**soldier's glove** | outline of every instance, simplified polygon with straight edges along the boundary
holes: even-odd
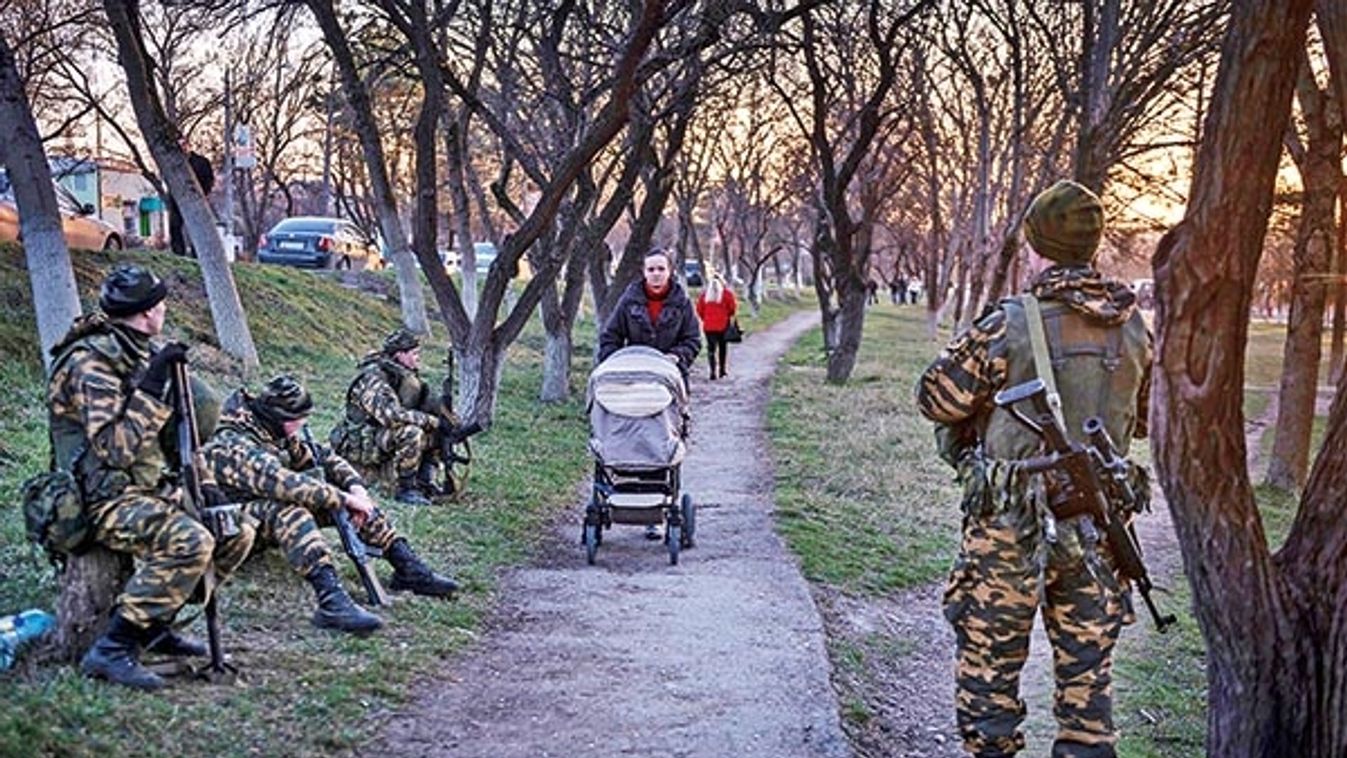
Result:
[[[230,503],[229,499],[218,486],[211,484],[202,484],[201,493],[205,502],[202,511],[203,519],[207,527],[216,538],[229,538],[237,535],[241,532],[239,524],[240,510],[238,506]]]
[[[457,426],[454,422],[446,418],[440,418],[438,421],[437,432],[442,438],[446,438],[453,433]]]
[[[143,376],[137,385],[139,389],[162,401],[166,399],[169,382],[170,372],[173,366],[186,361],[188,347],[180,342],[169,342],[153,354]]]

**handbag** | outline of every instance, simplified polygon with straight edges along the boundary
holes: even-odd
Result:
[[[744,333],[739,324],[737,318],[731,320],[727,326],[724,333],[725,341],[729,343],[738,343],[742,342]]]

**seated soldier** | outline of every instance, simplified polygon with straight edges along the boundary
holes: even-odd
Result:
[[[331,440],[334,449],[356,465],[377,469],[391,460],[397,476],[396,501],[414,505],[429,505],[430,498],[441,493],[433,482],[440,434],[450,430],[455,421],[419,376],[421,353],[419,338],[408,330],[398,329],[385,339],[382,349],[365,356],[358,365],[360,372],[347,390],[345,417],[333,430]]]
[[[155,274],[136,265],[114,270],[102,283],[99,304],[102,312],[79,317],[51,353],[53,357],[48,393],[55,463],[78,477],[95,544],[136,557],[134,573],[124,585],[106,629],[82,658],[81,671],[87,676],[150,692],[165,686],[162,678],[139,663],[142,650],[173,655],[206,655],[206,645],[173,632],[172,622],[183,606],[204,588],[203,581],[212,565],[218,581],[223,581],[248,555],[254,535],[251,525],[243,522],[237,534],[217,538],[183,507],[178,458],[168,428],[176,423],[173,365],[186,360],[187,346],[172,342],[156,347],[150,340],[163,332],[167,287]],[[224,498],[207,475],[201,479],[207,507],[224,503]]]
[[[395,569],[388,588],[433,597],[449,597],[457,588],[456,582],[431,570],[415,553],[368,494],[358,473],[349,463],[329,450],[311,446],[300,433],[313,406],[309,392],[294,378],[281,374],[267,383],[256,397],[241,388],[227,399],[216,431],[202,451],[221,488],[232,501],[245,503],[244,511],[257,521],[258,544],[279,544],[292,567],[309,581],[315,591],[319,605],[311,621],[317,627],[364,634],[380,628],[381,620],[356,604],[341,585],[335,570],[329,548],[319,530],[319,524],[331,525],[333,510],[345,508],[362,541],[381,552]]]

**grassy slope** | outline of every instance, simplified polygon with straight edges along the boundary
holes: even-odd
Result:
[[[386,501],[396,524],[435,565],[451,566],[468,588],[458,603],[402,600],[385,612],[386,631],[366,641],[339,637],[312,630],[307,621],[313,605],[310,591],[273,549],[253,559],[224,595],[226,645],[248,676],[244,685],[231,688],[182,683],[164,697],[146,697],[82,680],[69,667],[25,665],[0,680],[0,754],[262,754],[321,755],[352,750],[378,726],[380,716],[403,700],[408,682],[473,638],[490,603],[495,572],[530,555],[539,528],[570,503],[574,483],[584,474],[586,425],[578,403],[547,407],[535,403],[541,336],[531,331],[511,353],[494,428],[473,443],[476,456],[469,493],[463,502],[429,509],[411,509]],[[396,307],[307,272],[241,265],[235,275],[263,361],[262,378],[282,369],[294,371],[308,381],[319,405],[313,425],[320,434],[331,428],[356,357],[397,323]],[[52,607],[55,587],[51,573],[24,543],[16,495],[18,483],[45,462],[45,424],[23,258],[11,248],[0,253],[0,347],[4,352],[0,417],[0,508],[7,510],[0,524],[0,608]],[[172,284],[168,334],[196,342],[210,340],[209,322],[194,262],[138,252],[124,256],[146,261]],[[114,257],[82,254],[75,260],[87,308],[95,285]],[[217,351],[204,347],[193,350],[193,363],[220,369],[209,376],[218,387],[239,383]],[[577,334],[577,357],[589,354],[592,330]],[[585,360],[576,360],[578,388]],[[427,363],[443,350],[429,349]]]
[[[776,463],[779,528],[800,559],[807,578],[856,595],[877,595],[927,582],[941,581],[958,545],[958,494],[948,469],[935,458],[930,426],[916,411],[911,397],[917,376],[939,349],[926,340],[924,316],[918,309],[882,306],[868,312],[859,361],[850,383],[842,388],[825,385],[821,338],[817,331],[803,339],[784,359],[785,370],[775,379],[769,414]],[[1192,615],[1180,612],[1181,622],[1170,634],[1128,634],[1115,659],[1116,700],[1115,715],[1121,735],[1120,756],[1201,756],[1205,731],[1205,647]],[[1281,332],[1254,329],[1249,348],[1250,380],[1276,384]],[[1260,487],[1256,492],[1271,540],[1279,545],[1294,515],[1295,500]],[[866,652],[834,640],[830,646],[834,664],[845,673],[865,665]],[[1180,611],[1192,605],[1186,580],[1175,576],[1171,595],[1160,596],[1166,610]],[[847,717],[863,720],[867,709],[860,693],[843,693]],[[1029,707],[1042,710],[1049,704],[1036,702]]]

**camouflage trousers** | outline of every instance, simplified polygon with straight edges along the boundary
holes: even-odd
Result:
[[[1122,589],[1101,555],[1070,555],[1054,545],[1042,550],[1032,514],[1016,516],[1013,509],[988,516],[966,518],[960,554],[952,572],[944,601],[945,614],[957,636],[956,699],[957,722],[967,751],[1011,755],[1025,747],[1021,726],[1026,706],[1019,696],[1019,675],[1028,655],[1034,616],[1040,612],[1052,647],[1056,688],[1053,711],[1059,728],[1052,752],[1053,758],[1113,758],[1116,739],[1113,729],[1111,683],[1112,651],[1128,615]]]
[[[223,583],[246,558],[252,547],[255,531],[248,519],[240,519],[238,535],[217,542],[208,529],[172,501],[144,494],[129,494],[91,505],[90,516],[95,526],[94,541],[114,551],[128,553],[135,557],[136,568],[117,599],[120,615],[142,628],[158,623],[169,623],[192,595],[207,570],[213,562],[217,581]]]
[[[415,424],[398,424],[386,427],[365,426],[356,431],[345,431],[341,434],[334,433],[332,440],[335,451],[349,461],[365,468],[377,469],[391,460],[397,476],[404,477],[414,476],[425,457],[433,453],[434,435]]]
[[[333,565],[330,548],[320,531],[320,526],[332,526],[334,522],[330,513],[323,511],[316,513],[301,505],[271,500],[253,500],[244,505],[244,512],[257,521],[258,545],[277,545],[284,552],[287,562],[302,576],[307,576],[319,566]],[[359,538],[368,546],[383,549],[387,548],[398,536],[389,518],[378,508],[358,531]]]

